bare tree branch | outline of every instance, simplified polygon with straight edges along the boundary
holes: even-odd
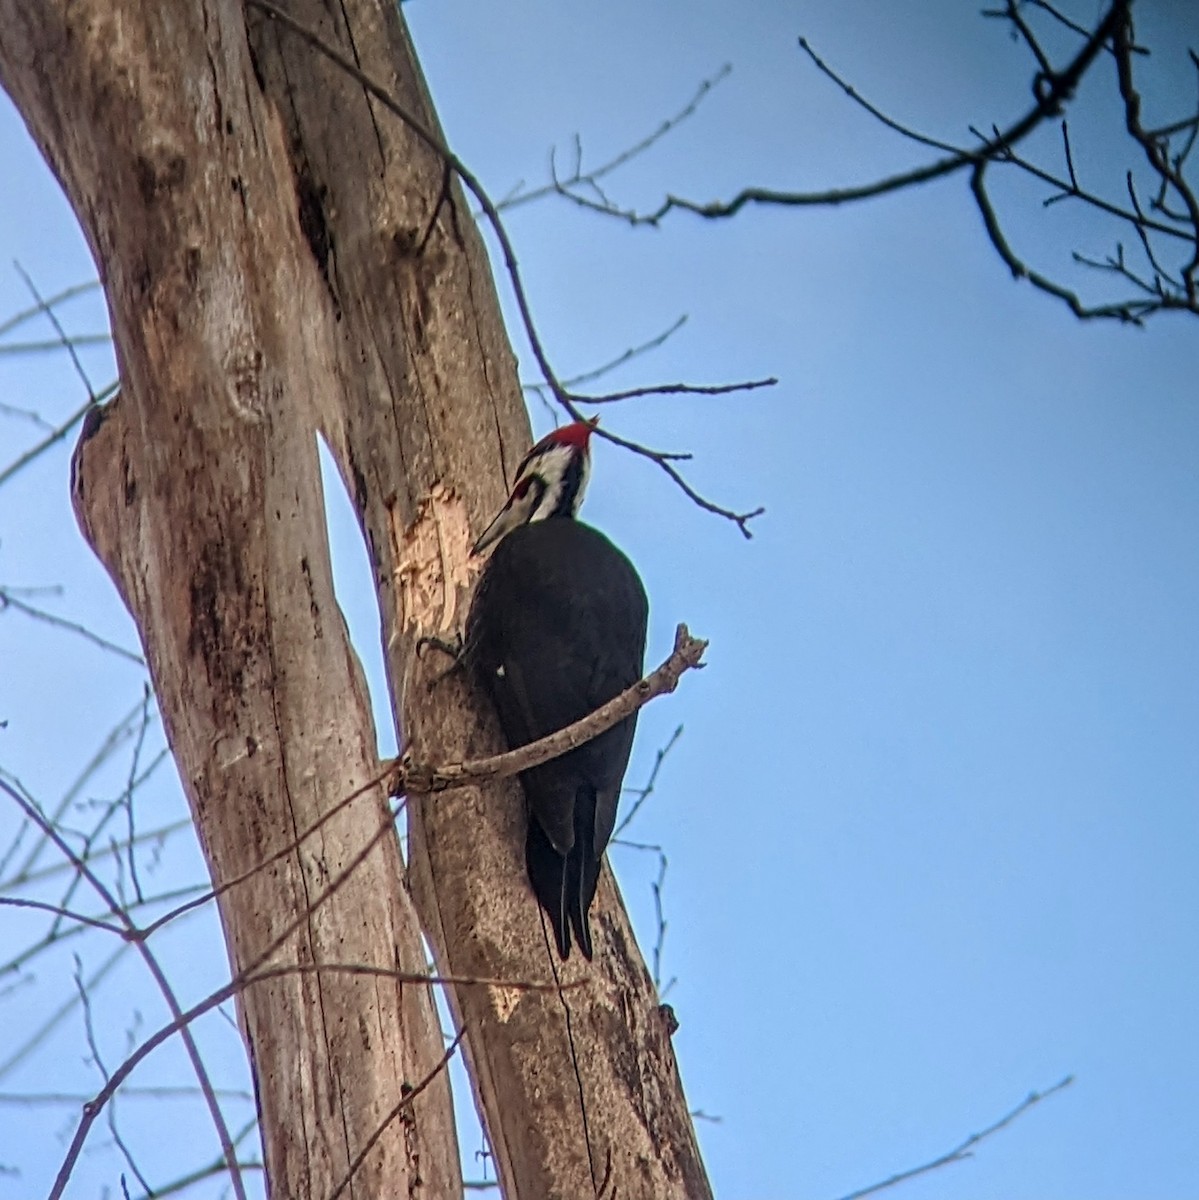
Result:
[[[948,151],[946,156],[923,166],[859,186],[810,192],[793,192],[757,187],[744,188],[731,199],[703,204],[673,195],[667,197],[657,209],[645,214],[628,211],[613,212],[595,204],[591,206],[636,224],[656,225],[676,208],[710,219],[731,218],[748,204],[790,207],[832,206],[883,195],[944,177],[1003,155],[1037,129],[1047,117],[1056,116],[1106,42],[1112,38],[1117,23],[1123,19],[1128,0],[1116,0],[1076,57],[1060,72],[1053,73],[1032,108],[1005,129],[997,131],[976,148],[960,148],[920,134],[883,115],[877,107],[866,102],[860,94],[815,55],[804,38],[798,44],[847,95],[890,128],[915,141]]]
[[[83,1014],[86,1040],[90,1051],[92,1060],[106,1083],[110,1077],[97,1041],[92,1014],[90,994],[82,979],[82,963],[77,954],[74,959],[75,969],[73,977]],[[118,1129],[116,1118],[116,1098],[107,1108],[107,1123],[114,1142],[143,1189],[150,1191],[150,1186]]]
[[[586,979],[571,983],[518,981],[475,977],[454,977],[418,974],[358,963],[294,963],[275,966],[258,965],[238,979],[231,981],[178,1015],[140,1043],[111,1073],[105,1084],[82,1108],[82,1114],[47,1200],[60,1200],[92,1126],[126,1080],[151,1053],[176,1035],[184,1035],[198,1018],[217,1008],[247,987],[291,975],[311,973],[349,974],[389,979],[398,983],[426,986],[450,984],[457,986],[475,986],[514,991],[560,991],[587,986]],[[238,1163],[230,1164],[226,1157],[225,1164],[233,1182],[239,1180]]]
[[[352,1183],[358,1170],[378,1140],[389,1126],[446,1068],[465,1035],[466,1029],[464,1025],[458,1032],[437,1064],[414,1086],[405,1085],[403,1097],[386,1116],[372,1136],[368,1138],[352,1162],[344,1178],[331,1194],[330,1200],[337,1200]]]
[[[561,406],[576,420],[584,419],[578,406],[605,402],[605,398],[573,394],[559,380],[551,364],[538,332],[513,245],[497,207],[472,171],[433,133],[418,120],[384,88],[339,50],[268,0],[247,0],[250,4],[302,38],[349,75],[399,119],[456,174],[480,206],[500,247],[525,334],[547,387]],[[752,536],[748,523],[765,510],[761,508],[746,512],[738,512],[707,500],[691,486],[673,464],[680,456],[654,450],[597,428],[598,435],[657,464],[693,502],[703,509],[733,522],[747,538]],[[741,389],[746,385],[730,385],[731,390]]]
[[[52,309],[78,296],[98,291],[101,287],[97,279],[69,287],[37,303],[33,307],[23,310],[0,322],[0,339],[21,325],[45,313],[48,309]]]
[[[994,1123],[977,1133],[972,1134],[954,1148],[932,1160],[921,1165],[898,1173],[880,1182],[842,1196],[838,1200],[859,1200],[950,1164],[960,1162],[972,1156],[974,1148],[1018,1119],[1033,1107],[1074,1083],[1074,1076],[1067,1076],[1042,1092],[1032,1092],[1017,1106]]]
[[[85,626],[31,605],[18,598],[11,589],[0,587],[0,613],[10,608],[31,618],[73,633],[103,649],[144,667],[146,662],[141,656],[96,634]]]
[[[78,997],[73,994],[50,1014],[36,1030],[0,1064],[0,1080],[22,1062],[57,1029],[66,1018],[78,1008]],[[118,966],[131,949],[131,943],[123,942],[92,974],[87,983],[88,988],[93,989]]]
[[[136,1200],[161,1200],[165,1197],[178,1194],[207,1179],[226,1174],[227,1167],[223,1159],[216,1159],[205,1166],[192,1171],[168,1183],[159,1185],[140,1196]],[[244,1124],[235,1137],[235,1144],[239,1145],[258,1128],[257,1116]],[[260,1160],[239,1160],[239,1168],[242,1172],[253,1171],[262,1171],[266,1168]],[[121,1096],[127,1097],[138,1089],[124,1089]]]
[[[524,192],[519,186],[496,204],[496,209],[502,212],[556,194],[571,196],[570,189],[577,186],[588,186],[598,190],[599,181],[646,152],[683,122],[694,115],[707,95],[731,73],[732,65],[726,63],[711,77],[702,81],[696,92],[683,108],[665,120],[651,133],[596,168],[583,172],[581,142],[577,134],[574,140],[574,166],[569,176],[558,177],[551,152],[551,167],[552,183]]]
[[[14,357],[20,355],[49,353],[66,349],[71,350],[81,347],[112,344],[111,334],[81,334],[62,339],[0,343],[0,357]]]
[[[585,717],[554,733],[513,750],[487,758],[433,767],[416,763],[407,753],[398,759],[389,786],[393,795],[409,793],[432,794],[469,783],[507,777],[537,766],[593,739],[633,713],[655,696],[674,691],[684,671],[703,665],[700,660],[709,643],[692,637],[684,623],[677,627],[674,649],[671,654],[655,671]]]
[[[60,343],[67,352],[77,375],[87,391],[90,403],[94,406],[97,402],[96,393],[77,353],[75,346],[66,333],[52,305],[43,299],[32,279],[18,261],[14,263],[14,268],[21,277],[37,304],[45,314],[58,337]]]
[[[798,46],[820,73],[874,120],[911,142],[942,152],[942,157],[912,169],[856,186],[805,192],[747,186],[729,200],[702,203],[670,193],[655,209],[645,212],[613,204],[607,197],[576,189],[568,196],[575,204],[634,225],[656,225],[677,209],[709,219],[732,219],[746,206],[827,207],[874,198],[964,172],[990,242],[1011,273],[1064,304],[1080,319],[1105,319],[1140,325],[1152,314],[1163,311],[1199,312],[1196,278],[1199,273],[1199,195],[1183,169],[1199,133],[1199,112],[1149,129],[1140,116],[1141,101],[1133,79],[1133,60],[1148,53],[1133,37],[1130,0],[1112,0],[1093,31],[1083,28],[1045,0],[1005,0],[1003,6],[985,10],[983,15],[1005,21],[1034,60],[1033,105],[1016,121],[985,134],[973,129],[978,144],[963,147],[926,134],[892,117],[826,63],[802,36]],[[988,169],[995,164],[1011,166],[1051,186],[1045,206],[1074,199],[1132,228],[1153,278],[1144,280],[1124,259],[1122,250],[1104,260],[1076,253],[1072,261],[1113,274],[1134,286],[1136,296],[1102,303],[1087,303],[1073,288],[1031,267],[1012,247],[988,191]],[[1130,204],[1113,200],[1083,186],[1065,121],[1061,123],[1065,177],[1019,153],[1017,148],[1050,117],[1059,116],[1073,98],[1084,75],[1105,55],[1115,62],[1126,130],[1152,173],[1157,195],[1145,207],[1130,186]],[[1027,14],[1042,14],[1078,34],[1084,42],[1066,66],[1056,69]],[[1167,268],[1153,238],[1184,247],[1190,258],[1176,273]],[[1173,149],[1170,138],[1182,135],[1183,145]],[[1190,52],[1199,76],[1199,57]]]
[[[1132,29],[1130,18],[1119,23],[1115,32],[1116,61],[1120,95],[1124,105],[1125,123],[1128,133],[1141,148],[1150,167],[1175,194],[1184,206],[1194,249],[1189,262],[1182,272],[1185,292],[1189,302],[1194,304],[1196,297],[1195,273],[1199,268],[1199,199],[1170,158],[1163,139],[1151,136],[1144,128],[1141,118],[1141,98],[1134,84],[1131,57]],[[1164,209],[1164,199],[1157,206]]]
[[[119,390],[119,383],[115,382],[103,389],[93,398],[89,396],[88,402],[69,415],[64,422],[57,426],[43,439],[21,455],[0,472],[0,486],[2,486],[43,453],[66,436],[86,415],[98,405],[110,400]]]
[[[665,330],[644,342],[627,349],[614,358],[563,381],[564,386],[573,388],[582,383],[594,380],[612,372],[631,361],[663,345],[686,324],[688,318],[686,314],[682,314]],[[537,384],[524,384],[526,390],[539,390],[544,386]]]
[[[657,750],[654,763],[645,785],[639,789],[626,788],[625,791],[636,791],[637,798],[627,813],[614,830],[613,838],[617,840],[630,825],[644,804],[653,794],[659,773],[667,757],[681,738],[685,728],[680,723],[665,744]]]
[[[21,809],[27,819],[39,826],[64,857],[70,860],[75,868],[108,907],[115,918],[125,929],[154,980],[173,1017],[178,1021],[183,1014],[174,991],[157,959],[140,936],[132,920],[113,894],[88,865],[73,850],[35,805],[26,800],[16,789],[0,778],[0,787]],[[237,1169],[237,1160],[231,1137],[205,1065],[189,1028],[181,1027],[180,1035],[197,1080],[203,1092],[208,1111],[230,1170],[231,1185],[238,1200],[246,1200],[244,1184]],[[61,1179],[63,1188],[70,1173]],[[61,1195],[60,1187],[52,1195]]]

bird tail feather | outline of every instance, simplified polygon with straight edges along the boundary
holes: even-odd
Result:
[[[537,819],[530,813],[526,843],[526,865],[529,879],[537,899],[548,916],[554,931],[555,940],[560,957],[565,960],[569,957],[571,943],[567,914],[567,861],[554,847]]]
[[[592,787],[581,784],[576,794],[573,813],[574,841],[569,853],[564,856],[555,848],[538,820],[530,813],[526,843],[526,866],[534,892],[552,924],[560,957],[565,961],[570,955],[572,929],[582,954],[590,961],[594,955],[588,913],[597,886],[599,865],[595,849],[596,794]]]

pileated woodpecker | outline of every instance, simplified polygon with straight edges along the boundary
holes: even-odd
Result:
[[[589,438],[594,424],[580,421],[554,431],[535,445],[520,465],[509,500],[473,546],[473,554],[498,543],[482,575],[467,618],[464,659],[493,702],[510,749],[527,744],[579,720],[636,682],[642,675],[648,604],[641,580],[626,556],[597,530],[574,519],[589,475]],[[603,854],[614,827],[621,785],[631,752],[636,720],[635,713],[589,742],[520,775],[527,802],[526,865],[533,892],[551,920],[560,957],[569,957],[572,930],[584,957],[591,960],[593,950],[588,918]]]

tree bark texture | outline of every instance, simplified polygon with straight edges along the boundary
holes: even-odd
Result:
[[[3,77],[84,223],[105,287],[121,369],[122,392],[76,455],[76,506],[85,534],[111,573],[139,625],[167,729],[216,884],[247,875],[379,771],[367,696],[333,595],[315,436],[315,395],[337,391],[334,319],[320,273],[297,222],[295,180],[283,125],[255,82],[242,9],[238,4],[37,3],[0,8]],[[404,1092],[434,1070],[444,1048],[427,986],[307,972],[249,987],[241,995],[272,1194],[283,1198],[328,1197]],[[291,853],[224,893],[220,906],[234,973],[270,963],[361,963],[418,971],[425,961],[393,834],[349,869],[387,819],[386,798],[376,786]],[[441,1077],[392,1123],[357,1172],[351,1195],[455,1195],[461,1184],[448,1087]]]
[[[327,438],[361,519],[378,585],[393,703],[407,744],[425,762],[477,757],[502,748],[492,713],[445,661],[414,653],[417,638],[460,628],[475,571],[468,546],[503,500],[511,471],[529,445],[528,426],[483,247],[466,204],[438,154],[306,42],[234,0],[161,5],[121,0],[0,0],[0,75],[66,189],[100,263],[120,361],[123,393],[77,454],[76,510],[138,622],[175,752],[216,881],[239,877],[314,823],[374,770],[373,740],[362,682],[332,595],[315,446],[317,429]],[[593,920],[597,959],[557,964],[524,874],[522,793],[513,780],[409,801],[411,887],[441,974],[574,985],[547,991],[464,983],[449,990],[505,1196],[536,1200],[596,1195],[653,1200],[710,1195],[663,1017],[610,874],[605,871]],[[314,974],[249,989],[243,999],[275,1196],[328,1196],[399,1093],[433,1068],[442,1046],[425,990]],[[415,970],[423,961],[393,837],[353,864],[379,826],[384,799],[374,791],[221,899],[234,970],[244,969],[293,923],[282,961],[397,963]],[[293,0],[287,11],[353,58],[429,130],[437,124],[397,7],[380,0]],[[361,1169],[353,1194],[451,1196],[460,1191],[446,1089],[439,1080],[392,1126]]]

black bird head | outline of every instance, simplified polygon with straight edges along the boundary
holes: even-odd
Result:
[[[593,420],[573,423],[554,430],[535,445],[521,463],[508,501],[475,543],[471,553],[478,554],[518,526],[553,517],[575,517],[582,500],[590,471],[589,438],[598,421]]]

